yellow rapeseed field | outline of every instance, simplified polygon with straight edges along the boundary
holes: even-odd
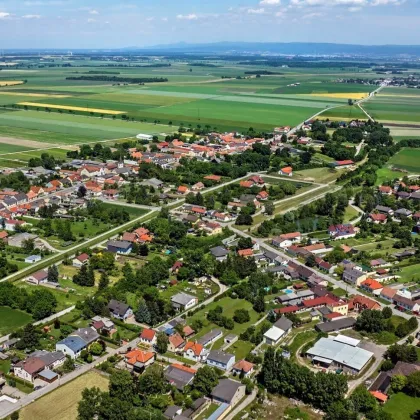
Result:
[[[79,107],[63,105],[48,104],[44,103],[28,102],[21,102],[17,105],[35,107],[39,107],[55,109],[70,110],[74,111],[91,112],[103,114],[108,114],[113,115],[124,114],[124,111],[118,111],[101,109],[91,108]]]
[[[7,86],[12,86],[19,85],[25,83],[22,81],[0,81],[0,87]]]
[[[39,97],[58,98],[66,98],[71,97],[71,95],[57,94],[52,94],[32,93],[19,92],[11,91],[2,91],[1,93],[0,91],[0,95],[20,96],[33,97]]]
[[[316,96],[333,98],[342,99],[350,99],[357,100],[362,99],[368,96],[368,93],[352,93],[348,92],[350,93],[318,93],[320,94],[314,93],[310,94],[310,96]]]

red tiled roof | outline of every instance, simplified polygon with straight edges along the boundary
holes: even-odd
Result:
[[[88,260],[89,259],[89,255],[85,253],[83,253],[79,255],[76,259],[80,261],[80,262],[84,262]]]
[[[195,370],[191,368],[177,363],[172,363],[171,366],[184,371],[187,372],[194,374],[196,373],[196,370]]]
[[[331,305],[335,304],[335,301],[331,298],[327,296],[323,296],[317,298],[305,300],[302,302],[304,307],[308,308],[317,306],[331,304]]]
[[[281,169],[281,172],[289,174],[292,173],[293,169],[293,168],[289,166],[290,167],[285,167]]]
[[[138,349],[134,349],[126,354],[125,357],[128,363],[132,365],[133,365],[138,362],[141,363],[145,363],[151,359],[155,357],[153,352],[148,352],[142,351]]]
[[[233,369],[240,370],[246,373],[250,372],[254,367],[255,365],[245,360],[241,360],[234,364]]]
[[[375,221],[383,221],[387,220],[387,215],[385,214],[377,214],[373,213],[369,215],[370,218]]]
[[[343,160],[341,161],[335,161],[336,165],[340,166],[347,165],[351,165],[355,163],[351,160]]]
[[[376,290],[384,288],[383,287],[379,282],[371,278],[369,278],[367,279],[361,283],[361,286],[364,286],[372,290]]]
[[[204,346],[196,342],[190,341],[188,342],[187,342],[184,348],[184,352],[191,349],[193,352],[195,356],[199,356],[203,350],[204,348]]]
[[[370,391],[371,395],[372,395],[378,400],[382,402],[386,402],[388,400],[388,396],[379,391]]]
[[[253,255],[253,253],[252,249],[242,249],[244,250],[240,250],[236,253],[238,253],[238,255],[243,257],[245,256],[249,256]]]
[[[176,348],[180,347],[184,342],[184,340],[181,336],[180,334],[176,333],[169,337],[169,342]]]
[[[141,334],[140,337],[140,338],[148,341],[152,341],[154,339],[155,335],[156,334],[154,330],[150,329],[144,329]]]
[[[291,313],[296,312],[300,309],[298,306],[285,306],[287,307],[273,309],[275,310],[273,311],[279,314]]]

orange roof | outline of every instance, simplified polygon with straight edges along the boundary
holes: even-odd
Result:
[[[5,231],[1,231],[0,234],[0,239],[3,239],[8,237],[8,233]]]
[[[184,340],[181,336],[180,334],[176,333],[169,337],[169,342],[176,348],[180,347],[184,342]]]
[[[292,239],[297,238],[301,236],[300,232],[290,232],[292,233],[288,233],[280,235],[280,238],[283,239]]]
[[[188,191],[188,187],[186,186],[179,186],[178,188],[178,192],[186,192]]]
[[[243,257],[245,256],[249,256],[253,255],[253,253],[252,249],[243,249],[238,251],[238,255]]]
[[[254,367],[255,365],[245,360],[239,360],[233,367],[233,369],[240,370],[241,370],[246,373],[250,372]]]
[[[240,187],[249,188],[253,186],[254,184],[254,182],[250,181],[241,181],[240,183]]]
[[[386,402],[388,398],[388,396],[379,391],[370,391],[371,394],[378,400],[382,402]]]
[[[374,309],[380,310],[380,306],[377,302],[362,295],[355,295],[349,302],[349,308],[353,306],[358,305],[364,307],[364,308],[373,310]]]
[[[184,348],[184,352],[191,349],[194,353],[195,356],[199,356],[203,350],[204,348],[204,346],[200,344],[195,342],[190,341],[188,342],[187,342]]]
[[[137,229],[132,233],[134,233],[139,237],[145,234],[148,234],[149,232],[149,230],[147,228],[141,227]]]
[[[289,174],[292,173],[293,169],[293,168],[289,166],[290,167],[285,167],[281,169],[281,172]]]
[[[221,180],[221,176],[213,175],[208,175],[210,176],[205,176],[204,179],[209,180],[215,181],[219,181]]]
[[[383,287],[379,282],[374,279],[370,278],[367,279],[361,283],[361,287],[362,285],[366,287],[367,287],[372,290],[373,290],[383,289]]]
[[[152,341],[154,339],[155,335],[156,334],[154,330],[150,329],[144,329],[141,334],[140,337],[140,338],[148,341]]]
[[[195,331],[189,326],[187,325],[183,327],[183,332],[185,336],[189,336],[195,333]]]
[[[139,237],[139,239],[140,241],[145,242],[151,242],[153,238],[150,235],[144,234]]]
[[[196,373],[196,370],[195,370],[191,368],[177,363],[172,363],[171,366],[184,371],[187,372],[194,374]]]
[[[155,354],[152,352],[146,352],[138,349],[134,349],[126,354],[125,357],[128,363],[132,365],[133,365],[138,362],[141,363],[145,363],[147,362],[154,357]]]

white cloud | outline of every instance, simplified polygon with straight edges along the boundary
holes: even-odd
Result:
[[[281,0],[261,0],[260,3],[260,5],[272,6],[273,5],[279,5],[281,2]]]
[[[198,16],[197,15],[192,13],[192,14],[185,15],[179,14],[177,15],[177,19],[184,20],[197,20],[198,18]]]
[[[291,0],[290,5],[298,7],[318,7],[339,6],[358,7],[362,6],[367,5],[367,0]],[[384,1],[382,0],[376,0],[379,1]]]
[[[100,13],[96,10],[91,10],[90,9],[89,14],[93,15],[97,15]]]
[[[247,12],[249,14],[262,14],[266,11],[265,10],[264,8],[261,8],[257,9],[248,9]]]
[[[315,12],[311,13],[309,13],[302,16],[302,19],[307,20],[318,17],[323,17],[324,15],[323,13]]]
[[[64,1],[60,0],[52,0],[48,1],[36,0],[29,0],[31,1],[26,1],[25,0],[24,5],[29,6],[41,6],[60,5],[64,5],[65,3]]]
[[[154,17],[149,17],[145,20],[149,22],[154,21]]]
[[[349,7],[347,10],[350,12],[355,13],[353,12],[357,12],[363,9],[360,7]]]
[[[92,18],[90,18],[86,20],[88,21],[86,22],[91,23],[96,22],[96,20]]]
[[[22,18],[25,19],[40,19],[41,17],[41,15],[33,14],[26,14],[28,15],[23,15]]]
[[[405,0],[373,0],[371,4],[373,6],[380,6],[391,5],[395,5],[397,6],[402,4],[405,3]]]
[[[11,14],[6,12],[0,12],[0,19],[6,19],[11,17]]]
[[[168,18],[166,17],[164,17],[160,19],[164,22],[167,22],[168,20]]]

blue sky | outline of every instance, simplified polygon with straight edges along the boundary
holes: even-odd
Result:
[[[420,0],[177,0],[0,0],[0,30],[1,48],[114,48],[132,46],[146,46],[182,42],[195,43],[224,41],[323,42],[372,44],[420,44]]]

